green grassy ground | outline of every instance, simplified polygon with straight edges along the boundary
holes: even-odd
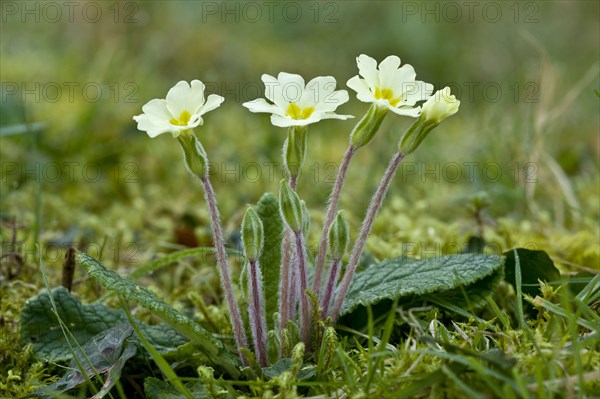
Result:
[[[441,88],[447,84],[461,101],[461,111],[438,128],[402,166],[366,246],[372,257],[380,260],[398,256],[431,257],[463,248],[471,235],[483,234],[491,252],[500,253],[517,246],[546,250],[560,270],[562,279],[577,278],[582,285],[600,270],[598,96],[599,5],[595,2],[250,2],[94,2],[74,5],[72,10],[60,2],[3,2],[0,69],[1,93],[0,125],[2,252],[0,283],[0,396],[18,397],[63,373],[57,365],[41,362],[19,339],[19,316],[25,300],[44,288],[36,252],[40,251],[51,286],[59,286],[65,248],[71,244],[124,274],[178,248],[211,245],[208,216],[199,187],[195,187],[183,167],[179,147],[167,136],[151,140],[137,129],[132,119],[149,99],[160,97],[178,80],[202,79],[210,91],[225,96],[224,106],[209,114],[199,134],[213,164],[212,176],[230,245],[240,244],[237,233],[246,204],[256,202],[265,191],[278,191],[284,131],[269,124],[267,116],[250,114],[240,103],[262,96],[261,74],[288,71],[305,76],[334,75],[341,89],[356,72],[355,57],[363,52],[379,60],[393,53],[416,68],[418,78]],[[592,397],[599,388],[598,301],[574,301],[566,286],[546,285],[541,299],[521,314],[513,287],[503,282],[483,310],[461,315],[423,302],[415,309],[399,308],[391,313],[392,333],[385,334],[385,318],[358,331],[341,328],[330,338],[328,360],[313,379],[302,381],[294,376],[271,380],[213,381],[216,390],[254,397],[295,397]],[[298,187],[312,214],[310,242],[318,242],[324,205],[354,121],[323,121],[310,129],[307,170]],[[213,258],[182,261],[143,279],[143,283],[169,302],[207,322],[187,293],[200,292],[221,334],[229,334]],[[410,123],[407,118],[388,117],[374,142],[359,153],[350,170],[340,206],[346,209],[354,239],[371,195],[402,132]],[[104,292],[78,267],[73,292],[87,303],[100,298]],[[339,109],[360,117],[368,108],[351,94],[351,101]],[[490,202],[479,218],[472,210],[472,198],[484,192]],[[136,317],[155,322],[145,310],[136,308]]]

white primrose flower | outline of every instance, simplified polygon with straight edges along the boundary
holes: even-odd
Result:
[[[380,107],[386,108],[399,115],[415,117],[419,116],[420,106],[415,106],[417,102],[426,100],[430,97],[433,90],[433,85],[425,82],[415,80],[416,74],[413,67],[408,64],[401,66],[400,58],[396,56],[389,56],[380,63],[378,68],[376,60],[362,53],[357,59],[357,64],[361,78],[357,75],[348,80],[347,86],[357,92],[357,98],[363,102],[374,103]]]
[[[181,81],[169,90],[165,99],[154,99],[145,104],[142,108],[143,114],[132,117],[138,124],[138,129],[145,132],[152,138],[164,133],[170,132],[175,137],[179,136],[182,132],[194,128],[203,124],[202,115],[219,107],[224,100],[221,96],[214,94],[209,95],[206,101],[204,96],[205,86],[200,80],[192,80],[191,85],[185,81]]]
[[[421,113],[424,118],[438,124],[443,120],[450,116],[454,115],[459,110],[460,101],[453,95],[451,95],[449,86],[443,89],[438,91],[423,104]]]
[[[353,115],[339,115],[334,112],[337,107],[347,102],[349,98],[347,90],[336,90],[336,80],[330,76],[320,76],[313,79],[306,84],[304,80],[300,75],[281,72],[276,78],[264,73],[261,78],[265,85],[265,96],[271,103],[262,98],[244,103],[243,106],[256,113],[271,113],[271,124],[280,127],[303,126],[317,122],[323,119],[343,119],[353,118]]]

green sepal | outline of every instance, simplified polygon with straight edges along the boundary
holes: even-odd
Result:
[[[292,177],[296,177],[299,176],[306,155],[307,143],[307,127],[303,126],[291,126],[288,131],[288,136],[284,144],[283,151],[285,168]]]
[[[184,161],[189,172],[201,179],[208,177],[209,168],[207,155],[203,147],[192,131],[189,131],[178,136],[178,140],[183,151]]]
[[[367,112],[354,128],[350,136],[350,144],[356,148],[359,148],[369,143],[373,138],[377,132],[388,110],[387,108],[381,107],[373,103]]]
[[[399,151],[405,154],[409,154],[415,151],[419,147],[421,143],[427,136],[438,124],[431,120],[427,119],[423,116],[420,116],[404,134],[401,139],[399,145]]]

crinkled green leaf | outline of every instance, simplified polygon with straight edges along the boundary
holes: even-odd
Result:
[[[97,376],[102,376],[104,382],[101,388],[91,399],[99,399],[105,396],[116,383],[127,360],[135,355],[137,348],[135,344],[129,339],[132,335],[134,330],[129,323],[125,322],[117,325],[93,337],[81,347],[74,346],[76,358],[71,360],[66,373],[57,382],[41,388],[36,393],[42,395],[49,392],[65,392],[85,383],[87,378],[92,379]]]
[[[450,290],[425,295],[423,299],[437,304],[444,305],[448,308],[456,307],[463,308],[480,308],[486,304],[486,297],[497,288],[504,277],[504,268],[500,267],[490,275],[465,286],[460,286]]]
[[[78,258],[80,263],[94,279],[108,289],[113,290],[128,300],[133,300],[154,313],[172,326],[183,335],[195,342],[204,353],[217,365],[222,367],[235,378],[239,373],[237,366],[240,360],[230,354],[223,343],[214,337],[197,323],[180,313],[149,290],[136,284],[131,280],[120,276],[113,271],[106,268],[95,259],[85,254],[79,253]]]
[[[264,281],[263,285],[265,293],[267,323],[269,328],[273,328],[273,319],[271,315],[278,311],[278,296],[281,253],[281,244],[283,233],[283,224],[280,216],[278,199],[271,193],[265,193],[261,198],[256,206],[256,210],[263,224],[264,232],[264,246],[262,254],[260,258],[260,265]]]
[[[545,251],[537,250],[531,250],[523,248],[517,248],[516,250],[519,258],[519,262],[521,270],[521,284],[522,292],[533,297],[540,294],[541,291],[538,280],[546,281],[546,282],[560,279],[560,273],[549,256]],[[504,253],[506,257],[505,272],[507,281],[516,288],[515,277],[515,255],[513,249]]]
[[[37,356],[50,361],[58,362],[70,360],[72,356],[57,319],[53,312],[48,292],[44,291],[38,295],[27,300],[21,314],[21,337],[24,343],[31,343]],[[102,304],[96,304],[84,305],[63,286],[52,290],[52,294],[57,308],[58,315],[65,324],[78,343],[82,345],[87,342],[93,337],[117,324],[126,320],[122,312],[110,309]]]
[[[384,299],[393,300],[397,298],[420,296],[436,292],[436,295],[452,294],[452,291],[462,286],[467,290],[469,285],[494,274],[503,264],[503,257],[493,255],[459,254],[419,260],[402,257],[381,262],[368,268],[364,272],[356,273],[341,312],[342,315],[349,313],[359,306],[366,306],[373,305]],[[489,282],[495,281],[495,276]]]
[[[27,301],[21,314],[21,337],[24,343],[31,343],[37,356],[49,361],[58,362],[69,360],[73,357],[56,317],[53,313],[50,298],[47,292],[43,292]],[[101,303],[91,304],[83,304],[64,287],[59,287],[52,290],[52,295],[57,308],[58,315],[65,324],[79,345],[82,345],[98,334],[122,322],[128,322],[124,311],[111,309]],[[167,324],[151,325],[140,323],[140,327],[149,342],[161,353],[167,353],[188,342]]]
[[[147,399],[186,399],[184,395],[180,392],[172,385],[153,377],[149,377],[144,380],[144,389]],[[211,397],[202,383],[196,381],[185,384],[185,386],[195,399],[213,398]]]

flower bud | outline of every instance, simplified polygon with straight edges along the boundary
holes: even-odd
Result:
[[[459,107],[460,103],[454,96],[450,94],[450,88],[447,87],[437,92],[423,104],[420,117],[404,134],[400,142],[399,147],[400,152],[407,154],[414,152],[429,133],[434,128],[443,120],[457,112]]]
[[[381,107],[376,104],[372,104],[365,116],[360,120],[351,133],[350,140],[352,146],[359,148],[369,143],[373,138],[377,132],[384,118],[388,111],[386,107]]]
[[[279,202],[282,218],[292,231],[296,233],[301,231],[303,227],[302,207],[297,193],[292,190],[288,183],[283,179],[280,184],[280,191]]]
[[[257,260],[260,256],[263,248],[264,240],[264,235],[263,224],[255,210],[251,207],[248,207],[244,216],[241,229],[241,235],[245,256],[251,261]]]
[[[292,177],[297,177],[300,173],[306,154],[307,140],[307,128],[304,126],[291,126],[288,131],[288,137],[284,144],[284,150],[283,148],[284,156],[283,155],[285,167]]]
[[[208,159],[205,151],[200,142],[193,133],[188,131],[181,134],[177,137],[183,151],[184,159],[188,171],[199,178],[206,178],[208,175]]]
[[[343,211],[339,211],[330,228],[328,234],[328,243],[331,257],[336,260],[341,259],[345,254],[349,241],[349,232],[348,225],[343,215]]]
[[[458,111],[460,103],[455,97],[456,96],[450,94],[450,87],[445,87],[445,88],[437,92],[423,104],[421,113],[425,118],[438,124],[443,120],[450,116],[454,115]]]

